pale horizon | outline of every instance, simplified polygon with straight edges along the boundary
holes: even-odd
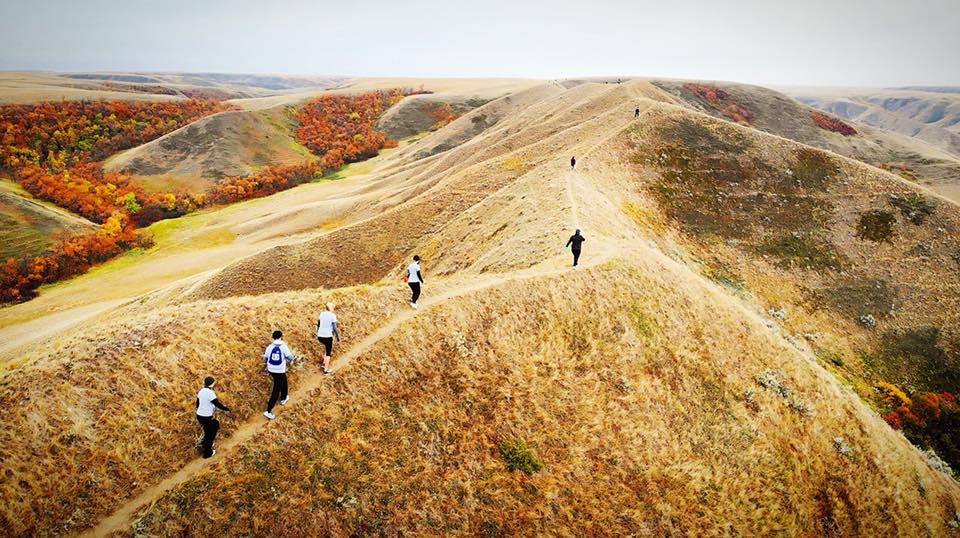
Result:
[[[888,87],[911,86],[960,86],[960,64],[954,56],[960,48],[960,4],[946,0],[883,3],[855,0],[840,5],[824,0],[782,5],[756,0],[739,0],[722,4],[700,0],[679,0],[673,3],[608,1],[585,6],[576,2],[528,2],[521,4],[497,0],[460,9],[438,1],[395,3],[375,1],[360,4],[279,0],[269,3],[216,0],[202,3],[174,0],[159,5],[135,1],[96,0],[82,3],[46,0],[23,4],[4,0],[0,20],[0,71],[237,73],[361,77],[516,78],[545,79],[598,77],[689,78],[784,86]]]

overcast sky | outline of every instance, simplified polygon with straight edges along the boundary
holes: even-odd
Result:
[[[293,0],[0,0],[0,70],[115,71],[186,71],[381,76],[509,76],[555,78],[595,75],[628,75],[731,80],[764,84],[879,86],[918,84],[960,85],[960,0],[550,0],[401,1],[359,0],[317,1]]]

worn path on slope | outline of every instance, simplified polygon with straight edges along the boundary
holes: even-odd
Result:
[[[555,276],[572,269],[555,258],[533,268],[475,279],[450,289],[439,295],[424,299],[420,310],[408,310],[394,316],[380,328],[360,341],[331,366],[334,373],[349,365],[352,360],[371,348],[421,311],[462,295],[469,294],[496,285],[512,281],[543,277]],[[114,513],[102,520],[98,525],[80,536],[104,536],[124,529],[137,511],[160,498],[163,494],[202,471],[212,460],[196,458],[176,472],[145,490],[118,508]],[[219,442],[217,450],[219,460],[253,437],[269,424],[261,414],[249,418],[229,437]],[[307,399],[309,393],[318,388],[323,382],[325,375],[319,371],[307,376],[297,389],[290,392],[291,403],[283,409],[294,407],[297,401]],[[596,266],[614,257],[618,252],[622,253],[625,246],[609,245],[594,256],[590,263],[584,267]],[[275,420],[282,420],[283,410]]]

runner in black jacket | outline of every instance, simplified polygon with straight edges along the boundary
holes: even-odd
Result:
[[[574,259],[573,265],[575,268],[578,264],[578,260],[580,256],[582,243],[586,240],[581,234],[581,232],[578,228],[575,232],[575,234],[570,237],[566,245],[567,247],[571,247]]]

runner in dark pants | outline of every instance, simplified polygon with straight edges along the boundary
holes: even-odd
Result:
[[[196,402],[196,413],[197,419],[203,430],[203,437],[201,445],[203,457],[208,458],[212,457],[216,451],[213,448],[214,442],[219,429],[220,423],[214,417],[215,409],[219,409],[227,412],[230,410],[218,400],[213,388],[215,381],[214,377],[209,376],[204,379],[204,387],[198,392]]]
[[[580,256],[582,244],[586,239],[581,235],[581,232],[578,228],[575,232],[575,234],[570,237],[565,247],[570,247],[574,258],[573,265],[575,268],[578,264],[578,260]]]
[[[640,109],[638,108],[636,108],[635,111],[635,119],[638,118],[639,118],[640,113]]]
[[[325,310],[318,315],[317,328],[317,337],[319,342],[324,346],[323,365],[323,369],[324,373],[329,375],[333,372],[329,367],[333,348],[334,336],[339,343],[340,339],[337,323],[337,317],[334,312],[334,302],[328,302]]]
[[[574,170],[576,165],[576,160],[575,156],[572,156],[570,162],[571,166],[571,170]]]
[[[272,411],[278,400],[282,406],[288,402],[287,365],[293,355],[282,339],[283,335],[282,331],[277,330],[272,333],[273,342],[267,346],[263,354],[266,370],[272,378],[272,388],[271,393],[264,416],[271,420],[276,418]]]
[[[413,259],[414,261],[408,266],[407,271],[406,280],[412,292],[410,306],[417,310],[418,306],[417,302],[421,292],[421,285],[424,281],[420,269],[420,257],[416,254]]]

